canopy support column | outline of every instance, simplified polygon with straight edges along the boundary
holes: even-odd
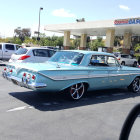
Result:
[[[64,50],[68,50],[70,46],[70,31],[64,31],[64,43],[63,41]]]
[[[112,53],[113,52],[114,42],[115,30],[113,29],[108,29],[106,33],[106,39],[105,46],[108,47],[107,49],[107,53],[108,52]]]

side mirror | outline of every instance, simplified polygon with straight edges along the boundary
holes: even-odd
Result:
[[[140,131],[139,127],[140,129],[140,115],[139,117],[140,113],[140,104],[137,104],[130,112],[125,121],[122,128],[119,140],[129,140],[127,139],[132,140],[132,139],[136,140],[139,140],[140,136],[139,129]]]

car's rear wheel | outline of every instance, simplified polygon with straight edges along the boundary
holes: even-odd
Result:
[[[136,67],[137,66],[137,62],[134,62],[133,67]]]
[[[135,93],[136,93],[140,92],[140,78],[138,77],[136,77],[128,88],[130,90]]]
[[[124,61],[120,64],[123,65],[125,66],[125,62]]]
[[[81,99],[86,91],[86,87],[84,83],[78,83],[76,84],[75,84],[68,88],[68,93],[69,97],[73,100],[77,100]]]

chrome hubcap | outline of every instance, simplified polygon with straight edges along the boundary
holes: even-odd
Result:
[[[136,93],[137,92],[140,90],[140,79],[138,78],[134,80],[133,85],[133,89]]]
[[[83,96],[85,88],[84,89],[84,84],[83,83],[80,83],[76,84],[72,86],[71,85],[70,92],[72,98],[77,100],[78,99],[79,99]]]

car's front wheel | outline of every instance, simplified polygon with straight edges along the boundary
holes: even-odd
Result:
[[[121,65],[125,66],[125,62],[123,60],[121,64]]]
[[[138,77],[136,77],[128,88],[130,90],[135,93],[136,93],[140,92],[140,78]]]
[[[133,67],[136,67],[137,66],[137,62],[134,62]]]
[[[81,99],[86,91],[86,87],[84,83],[79,83],[75,84],[68,88],[68,95],[69,95],[71,99],[76,100],[77,100]]]

